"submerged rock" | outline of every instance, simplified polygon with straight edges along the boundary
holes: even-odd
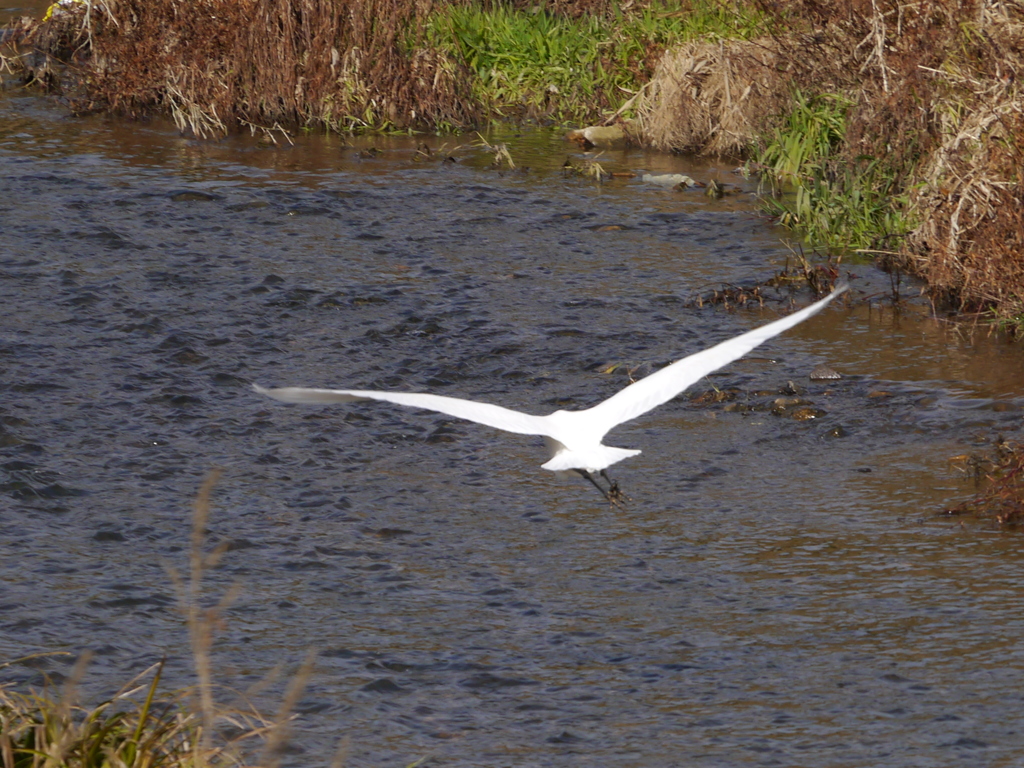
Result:
[[[809,379],[813,381],[834,380],[842,379],[842,375],[824,363],[815,367],[808,375]]]

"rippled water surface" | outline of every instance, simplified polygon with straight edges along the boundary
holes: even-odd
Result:
[[[484,150],[465,145],[454,164],[416,155],[420,141],[441,149],[441,138],[343,141],[313,136],[269,149],[246,137],[200,144],[157,125],[71,119],[45,100],[8,91],[0,96],[0,653],[6,660],[38,651],[94,651],[89,686],[104,693],[166,654],[172,687],[192,682],[187,639],[167,567],[185,568],[191,497],[212,466],[226,468],[215,494],[210,536],[233,544],[208,584],[211,596],[239,584],[215,657],[219,680],[242,689],[282,664],[292,672],[310,648],[318,652],[289,759],[296,765],[325,765],[344,736],[351,766],[401,766],[426,755],[449,766],[855,766],[1012,765],[1024,752],[1017,714],[1024,699],[1020,538],[933,517],[972,491],[947,461],[1020,427],[1022,351],[998,338],[957,334],[915,302],[893,315],[887,275],[852,266],[854,295],[663,407],[612,432],[609,444],[644,449],[613,472],[633,499],[624,512],[611,508],[582,480],[545,473],[537,441],[430,414],[370,404],[299,409],[258,398],[248,383],[400,389],[479,398],[534,412],[589,406],[668,361],[769,321],[810,294],[783,292],[761,309],[694,304],[720,284],[764,280],[787,263],[782,236],[755,213],[754,184],[721,165],[635,151],[604,154],[608,169],[723,179],[737,192],[720,201],[623,178],[602,186],[561,175],[560,164],[575,151],[557,133],[501,134],[523,172],[498,173]],[[791,381],[820,416],[803,422],[770,412]],[[7,667],[4,679],[34,684],[68,670],[63,659]],[[810,382],[806,374],[822,361],[845,375],[838,383]],[[735,396],[719,404],[692,399],[713,385]],[[282,686],[276,683],[259,700],[271,711]]]

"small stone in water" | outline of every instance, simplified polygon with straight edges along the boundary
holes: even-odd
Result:
[[[826,364],[820,364],[813,369],[809,374],[809,379],[813,381],[830,380],[834,380],[842,378],[840,374]]]
[[[822,417],[826,415],[826,411],[812,407],[806,406],[797,409],[788,414],[791,419],[796,420],[809,420]]]

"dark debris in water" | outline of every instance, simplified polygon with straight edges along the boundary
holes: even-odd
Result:
[[[706,304],[720,305],[726,308],[741,307],[752,304],[763,307],[766,301],[781,302],[792,301],[792,294],[788,292],[795,287],[806,286],[812,289],[816,296],[823,296],[831,291],[842,276],[837,264],[831,263],[811,265],[801,252],[797,254],[800,267],[792,270],[788,262],[784,269],[769,279],[750,285],[725,284],[699,294],[689,302],[693,306],[702,307]]]
[[[1001,527],[1019,529],[1024,522],[1024,445],[1007,441],[1001,435],[996,439],[991,456],[972,454],[955,457],[952,461],[961,468],[964,473],[974,478],[981,489],[974,497],[947,510],[945,514],[951,516],[967,516],[992,522]]]
[[[536,681],[521,678],[505,677],[488,672],[482,672],[461,681],[461,685],[470,689],[481,690],[495,690],[512,687],[537,685]]]
[[[723,411],[733,413],[756,412],[768,412],[772,415],[797,421],[820,419],[828,414],[827,410],[815,405],[814,401],[795,394],[796,390],[790,382],[776,392],[754,391],[750,392],[734,387],[722,389],[718,388],[695,392],[689,396],[690,403],[699,406],[716,406],[724,403]]]
[[[391,694],[398,693],[402,691],[401,687],[390,678],[380,678],[363,686],[361,690],[365,692],[385,694]]]

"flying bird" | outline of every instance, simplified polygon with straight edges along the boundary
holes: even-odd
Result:
[[[844,281],[826,297],[800,311],[679,360],[628,386],[604,401],[588,409],[575,411],[558,410],[546,416],[536,416],[487,403],[431,394],[357,390],[343,390],[290,387],[269,389],[252,384],[257,393],[288,403],[309,404],[344,403],[365,400],[374,400],[433,411],[482,424],[512,433],[543,436],[551,458],[541,466],[549,471],[575,471],[596,486],[609,502],[618,506],[627,498],[605,472],[608,467],[642,451],[603,445],[602,440],[610,430],[665,403],[708,374],[741,357],[763,343],[813,316],[849,287]],[[607,490],[595,479],[598,474],[608,482]]]

